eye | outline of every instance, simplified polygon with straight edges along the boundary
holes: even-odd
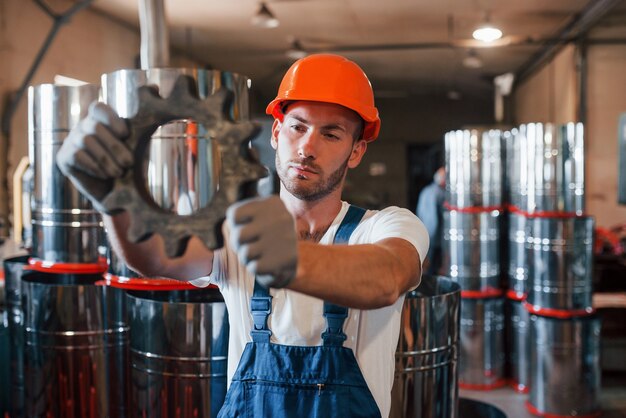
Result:
[[[300,124],[294,124],[290,126],[290,129],[299,133],[302,133],[306,132],[306,128],[304,125]]]

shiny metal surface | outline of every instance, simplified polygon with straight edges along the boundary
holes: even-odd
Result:
[[[507,299],[508,316],[507,320],[509,344],[509,357],[510,377],[513,385],[516,390],[523,392],[527,391],[529,386],[530,360],[529,323],[529,313],[523,306],[522,301]]]
[[[64,416],[89,417],[124,417],[128,411],[126,405],[128,389],[124,369],[120,369],[125,363],[128,344],[128,329],[124,321],[120,290],[93,284],[103,276],[95,275],[63,275],[32,272],[22,278],[22,294],[24,318],[24,339],[25,395],[26,415],[30,417]]]
[[[459,382],[469,388],[490,389],[503,384],[505,356],[504,347],[504,298],[463,298],[461,304],[460,343],[461,347],[459,359]]]
[[[141,43],[140,44],[140,54],[141,68],[143,69],[168,67],[169,63],[169,34],[165,10],[164,0],[140,0],[138,4]]]
[[[458,130],[446,133],[445,138],[446,178],[446,199],[450,205],[461,208],[480,206],[486,207],[502,205],[503,181],[503,150],[501,140],[502,132],[498,130]]]
[[[521,209],[528,212],[543,211],[552,211],[573,212],[579,214],[584,213],[584,126],[580,123],[570,123],[562,125],[534,123],[519,126],[515,142],[514,150],[517,154],[512,157],[514,164],[519,165],[519,174],[511,180],[511,190],[512,198],[517,195],[519,200],[512,202]],[[512,172],[516,173],[517,167]]]
[[[463,290],[484,290],[488,288],[500,288],[500,223],[501,211],[495,211],[476,213],[465,213],[457,211],[444,211],[443,242],[443,264],[442,271],[460,284]]]
[[[90,103],[98,99],[98,87],[94,85],[72,86],[59,86],[48,84],[29,87],[29,154],[33,168],[34,186],[32,198],[32,227],[33,257],[52,263],[96,263],[98,259],[98,247],[101,243],[103,231],[100,215],[91,206],[90,202],[80,194],[56,166],[55,155],[69,132],[87,112]]]
[[[425,276],[418,288],[407,294],[402,311],[402,323],[396,357],[396,368],[392,396],[391,418],[457,418],[458,380],[457,359],[458,353],[460,294],[460,287],[447,278]]]
[[[158,128],[152,137],[146,157],[145,173],[148,180],[147,189],[155,203],[165,211],[184,215],[188,215],[207,205],[218,188],[221,163],[221,156],[217,144],[203,126],[191,120],[176,120]],[[135,116],[139,107],[137,88],[146,85],[158,86],[160,95],[165,98],[169,97],[177,78],[180,74],[191,76],[197,84],[197,95],[204,100],[221,88],[225,88],[233,93],[234,98],[226,110],[232,121],[244,121],[249,120],[248,79],[237,74],[212,70],[176,68],[164,68],[144,70],[122,70],[102,75],[102,100],[113,107],[121,117],[129,118]]]
[[[508,288],[518,295],[525,295],[528,276],[528,266],[526,258],[526,229],[527,219],[524,215],[513,212],[508,213],[508,242],[509,246],[508,257]]]
[[[536,307],[567,310],[582,310],[591,308],[592,292],[594,219],[590,217],[577,217],[564,219],[546,218],[534,218],[528,220],[529,226],[526,248],[529,272],[527,301]]]
[[[24,356],[23,313],[21,295],[21,287],[22,277],[25,272],[24,268],[28,263],[29,256],[19,256],[6,259],[3,261],[3,265],[5,274],[5,288],[8,329],[10,347],[8,361],[10,364],[9,376],[10,382],[9,386],[8,407],[9,417],[15,418],[24,417]]]
[[[599,412],[598,398],[600,389],[600,367],[599,363],[600,341],[600,319],[594,315],[569,319],[561,319],[530,315],[530,384],[529,403],[540,412],[557,416],[590,416]]]
[[[180,416],[187,417],[215,417],[222,406],[226,391],[227,356],[229,332],[228,315],[222,296],[216,288],[190,291],[131,291],[126,294],[130,327],[130,345],[132,373],[131,404],[132,416],[163,418]]]

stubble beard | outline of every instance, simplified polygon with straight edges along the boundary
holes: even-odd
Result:
[[[290,178],[288,174],[289,167],[284,167],[277,152],[276,154],[275,161],[277,173],[282,184],[289,193],[302,200],[310,202],[315,201],[327,196],[334,191],[341,185],[346,173],[349,160],[349,156],[340,166],[327,177],[323,179],[323,173],[319,167],[315,165],[307,159],[298,160],[297,163],[306,166],[315,167],[318,176],[322,175],[320,181],[314,182],[298,177]],[[291,162],[297,162],[293,159]]]

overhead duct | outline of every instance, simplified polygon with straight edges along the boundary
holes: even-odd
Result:
[[[164,0],[139,0],[139,15],[141,40],[140,51],[140,59],[141,69],[162,68],[169,66],[170,57],[169,54],[169,34],[166,19]]]

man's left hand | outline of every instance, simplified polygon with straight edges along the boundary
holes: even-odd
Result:
[[[230,244],[237,253],[239,260],[257,280],[260,284],[266,287],[282,288],[288,285],[294,278],[296,274],[298,257],[297,250],[297,241],[294,220],[278,196],[248,199],[234,204],[227,210],[226,221],[230,231]]]

